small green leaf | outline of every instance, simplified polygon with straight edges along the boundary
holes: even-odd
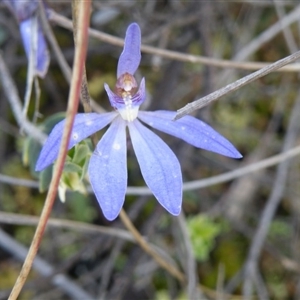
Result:
[[[48,167],[42,171],[40,172],[39,177],[39,190],[40,192],[44,192],[49,189],[47,188],[49,187],[52,176],[52,174],[53,166],[49,166],[51,167]]]
[[[75,152],[72,160],[75,164],[82,165],[82,163],[84,164],[83,160],[89,156],[90,152],[90,150],[88,146],[84,144],[80,144],[75,146]]]
[[[89,162],[89,157],[85,159],[84,164],[82,168],[82,173],[80,179],[81,180],[83,180],[85,177],[87,173]]]
[[[41,149],[41,145],[33,139],[29,137],[25,139],[23,146],[23,151],[22,160],[24,165],[29,167],[31,174],[35,176],[37,175],[37,172],[35,172],[35,167],[38,155],[39,155]]]
[[[80,173],[81,175],[82,169],[82,168],[76,164],[72,162],[69,162],[67,161],[64,166],[64,170],[62,170],[66,173]]]
[[[197,260],[202,261],[206,261],[210,252],[213,248],[215,243],[215,238],[221,233],[222,229],[220,224],[218,224],[208,217],[204,215],[197,215],[197,216],[189,218],[187,221],[188,230],[189,232],[193,248],[194,254]]]
[[[83,194],[86,194],[86,189],[84,184],[80,179],[80,174],[76,172],[72,172],[68,173],[64,172],[61,178],[60,186],[61,184],[63,188],[67,189],[67,188],[73,191],[77,191]]]

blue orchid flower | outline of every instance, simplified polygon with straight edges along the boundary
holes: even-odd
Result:
[[[34,68],[34,75],[36,75],[43,78],[46,75],[50,61],[49,51],[46,43],[40,22],[37,17],[36,12],[38,8],[38,0],[2,0],[8,7],[15,16],[19,23],[19,27],[23,44],[27,58],[30,60],[32,51],[35,55]]]
[[[132,144],[145,182],[161,205],[172,215],[180,215],[182,201],[182,177],[180,165],[175,155],[165,142],[144,125],[149,126],[179,138],[196,147],[215,152],[233,158],[241,158],[242,156],[230,142],[205,123],[191,116],[186,116],[173,122],[176,112],[168,111],[157,111],[151,112],[139,111],[139,106],[144,102],[146,94],[144,77],[141,81],[139,88],[134,76],[141,59],[140,47],[141,41],[141,33],[138,24],[133,23],[127,29],[123,51],[120,56],[117,69],[117,80],[114,93],[106,83],[105,88],[111,104],[115,111],[101,114],[93,113],[80,113],[76,114],[69,144],[69,149],[81,141],[110,124],[110,126],[97,145],[95,150],[90,159],[88,173],[91,185],[105,217],[109,220],[114,220],[118,215],[124,203],[127,186],[126,137],[126,127],[128,127]],[[55,126],[43,147],[36,165],[36,170],[41,171],[55,161],[58,155],[63,129],[65,124],[65,120]]]

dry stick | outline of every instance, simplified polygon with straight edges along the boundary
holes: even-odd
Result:
[[[169,50],[160,49],[152,46],[142,45],[141,50],[142,52],[157,55],[165,58],[172,59],[185,62],[197,63],[201,63],[207,65],[225,68],[232,68],[248,70],[257,70],[264,67],[269,65],[268,63],[256,62],[242,62],[227,60],[218,59],[207,57],[188,54]],[[107,34],[91,28],[89,28],[89,36],[95,38],[113,45],[119,46],[123,46],[124,40],[120,38]],[[65,17],[53,11],[49,11],[49,19],[62,27],[67,28],[65,29],[73,30],[72,21]],[[299,63],[288,66],[286,66],[279,70],[281,72],[299,72],[300,68],[300,64]]]
[[[135,228],[131,221],[125,213],[124,210],[121,210],[120,217],[125,225],[133,235],[135,237],[136,241],[141,247],[147,253],[155,259],[157,263],[167,271],[181,282],[186,284],[189,283],[183,274],[173,265],[167,262],[168,256],[165,261],[157,252],[162,250],[158,248],[156,250],[152,248],[156,247],[153,245],[149,245],[147,242],[139,233]],[[206,295],[212,299],[217,299],[218,295],[215,291],[210,289],[205,286],[201,285],[198,282],[197,288],[200,293],[200,297],[202,296],[201,300],[205,299],[202,294],[201,291]],[[228,293],[223,295],[232,300],[242,300],[242,296],[229,295]],[[193,297],[190,299],[199,299],[194,297]],[[148,246],[153,246],[151,247]]]
[[[266,168],[273,166],[281,162],[293,157],[300,155],[300,145],[289,150],[276,155],[270,157],[240,168],[236,169],[235,170],[218,175],[203,179],[187,182],[183,184],[183,190],[187,191],[199,189],[213,185],[223,183],[234,179],[260,170]],[[145,187],[128,187],[127,191],[127,195],[150,195],[151,191]]]
[[[63,54],[55,37],[51,27],[48,21],[44,6],[42,2],[39,2],[39,8],[40,18],[42,26],[43,31],[54,53],[57,60],[57,62],[62,72],[64,77],[68,83],[70,83],[72,74],[72,71],[65,58]]]
[[[63,219],[49,218],[47,225],[48,227],[59,228],[71,229],[79,232],[86,233],[98,233],[121,239],[129,242],[136,243],[136,240],[130,232],[119,228],[116,228],[91,224],[82,222],[74,221]],[[0,224],[7,224],[22,225],[33,226],[38,224],[39,218],[35,216],[24,215],[4,212],[0,212]],[[175,263],[169,254],[162,249],[155,245],[149,243],[152,248],[158,252],[174,265]],[[146,237],[143,238],[146,239]]]
[[[21,128],[29,135],[41,143],[45,142],[46,135],[43,133],[31,123],[23,113],[23,111],[20,98],[19,97],[18,92],[11,75],[8,69],[2,56],[0,50],[0,78],[2,82],[2,86],[7,99],[9,102],[14,116],[20,128]]]
[[[174,276],[181,281],[184,281],[184,275],[179,272],[175,267],[171,265],[167,262],[154,250],[151,247],[134,226],[127,215],[125,211],[122,209],[120,216],[124,224],[127,228],[132,234],[135,238],[137,242],[145,251],[147,253],[151,256],[164,268]],[[81,97],[85,112],[90,112],[91,110],[89,100],[89,91],[88,93],[86,74],[84,68],[84,71],[81,89]],[[78,22],[77,20],[79,0],[73,0],[72,2],[74,29],[74,35],[75,45],[77,45],[77,30]],[[96,145],[94,138],[93,140],[94,146]]]
[[[129,242],[136,242],[132,234],[127,231],[122,229],[98,225],[64,219],[50,218],[47,223],[47,227],[59,228],[64,229],[69,229],[83,233],[98,233],[122,239]],[[37,225],[40,217],[29,215],[19,214],[15,213],[1,212],[0,210],[0,224],[20,225],[31,226]],[[291,271],[295,272],[300,273],[300,265],[294,261],[286,257],[281,257],[276,252],[274,255],[274,249],[271,245],[267,245],[267,249],[272,255],[276,257],[280,257],[280,262],[281,262],[284,267]],[[159,248],[151,243],[151,247],[155,247],[158,252],[162,253],[163,249]],[[167,259],[171,261],[172,259],[165,252],[164,255]],[[247,237],[252,237],[253,235],[246,234]],[[244,234],[245,234],[245,231],[240,231]]]
[[[89,113],[92,112],[91,105],[91,99],[88,87],[88,86],[85,63],[84,65],[83,74],[82,78],[80,96],[81,101],[85,113]],[[75,47],[75,49],[78,45],[78,21],[80,2],[83,0],[72,0],[72,6],[73,28],[73,35]],[[96,133],[95,133],[91,135],[91,139],[94,146],[95,148],[99,140],[98,134]]]
[[[134,226],[124,209],[122,209],[120,215],[122,221],[125,226],[132,234],[135,238],[137,242],[141,247],[142,249],[156,260],[158,264],[168,271],[172,275],[182,282],[184,282],[184,275],[172,265],[170,264],[155,251],[142,236],[139,232]],[[82,85],[81,96],[86,96],[82,94],[88,93],[87,86],[86,77],[84,75]],[[73,0],[72,3],[74,20],[76,20],[77,9],[79,1],[77,0]],[[75,44],[76,42],[76,21],[74,23],[74,32]],[[87,113],[85,105],[84,107],[85,112]]]
[[[287,175],[290,162],[287,161],[280,164],[277,171],[276,176],[274,183],[272,192],[268,200],[261,217],[257,231],[254,236],[248,256],[246,266],[246,271],[245,275],[246,277],[244,285],[244,294],[246,299],[250,298],[252,286],[253,275],[257,268],[258,264],[258,260],[271,222],[282,197],[284,192]],[[286,137],[284,141],[283,150],[289,149],[294,143],[296,139],[299,132],[299,122],[298,122],[300,114],[300,92],[299,90],[297,99],[292,110],[292,115],[291,115]]]
[[[279,165],[274,184],[272,193],[269,198],[262,214],[257,231],[253,239],[249,252],[246,265],[246,269],[245,280],[243,288],[243,291],[245,299],[251,299],[252,289],[253,282],[255,281],[258,268],[258,262],[263,245],[267,235],[270,224],[274,216],[283,194],[289,165],[289,162],[285,162]],[[298,116],[299,119],[299,113]]]
[[[124,210],[121,210],[120,215],[120,217],[122,221],[127,228],[132,234],[135,238],[137,242],[144,251],[148,254],[153,257],[158,264],[182,283],[185,283],[186,280],[184,275],[174,266],[170,264],[165,260],[153,249],[150,246],[136,229],[127,215]]]
[[[43,31],[57,60],[59,66],[64,76],[65,79],[69,84],[71,80],[72,71],[63,54],[56,39],[45,12],[44,6],[40,2],[40,17],[43,29]],[[106,111],[89,96],[89,99],[91,103],[92,108],[96,111],[100,113]]]
[[[50,186],[36,231],[30,247],[29,251],[17,280],[10,295],[9,300],[16,300],[29,274],[34,259],[38,250],[44,232],[46,227],[47,221],[50,215],[51,211],[56,195],[66,156],[75,114],[76,114],[79,102],[80,89],[84,63],[86,55],[87,41],[87,30],[89,22],[90,12],[90,1],[87,0],[82,2],[79,16],[80,24],[81,25],[78,30],[79,47],[75,49],[75,54],[73,72],[68,103],[67,111],[66,124],[64,129],[62,141],[57,162],[50,185]]]
[[[258,262],[263,245],[263,243],[266,238],[267,232],[283,194],[289,166],[290,162],[286,161],[281,163],[278,168],[272,192],[268,200],[264,210],[256,233],[253,239],[245,266],[245,279],[243,287],[243,291],[245,299],[251,299],[252,291],[253,282],[258,290],[263,281],[259,277],[258,266]],[[297,120],[298,120],[300,113],[300,91],[298,91],[298,96],[294,105],[290,119],[286,137],[285,136],[283,150],[289,149],[294,144],[299,128]],[[295,52],[298,47],[289,28],[282,27],[283,33],[290,52]],[[279,24],[284,18],[284,10],[273,1],[279,18]],[[262,284],[262,288],[260,294],[263,295],[263,299],[269,298],[267,291]],[[297,8],[300,9],[300,4]]]
[[[81,99],[84,110],[85,113],[89,113],[91,112],[90,97],[87,80],[86,73],[86,69],[84,64],[83,77],[82,76],[81,92]],[[75,49],[78,45],[78,38],[77,40],[78,33],[77,31],[78,25],[79,7],[81,0],[72,0],[72,9],[73,25],[74,31],[73,29],[73,34],[75,45]]]
[[[186,261],[186,270],[188,282],[187,284],[187,288],[188,298],[191,299],[200,299],[200,294],[202,298],[203,297],[202,292],[198,286],[199,278],[198,278],[196,261],[194,255],[190,237],[189,234],[185,216],[183,212],[182,211],[176,220],[180,229],[183,240],[183,243],[185,247]]]
[[[238,51],[231,59],[233,61],[243,61],[247,60],[247,58],[258,50],[264,45],[269,42],[277,35],[283,31],[284,34],[288,27],[288,26],[299,19],[300,5],[298,5],[295,9],[291,11],[284,17],[266,29],[257,36],[255,37],[247,44],[240,49]],[[231,70],[225,70],[220,78],[221,78],[221,82],[222,81],[227,79],[229,74],[232,74]],[[289,52],[293,53],[298,51],[298,47]],[[286,66],[276,71],[281,71],[290,66]],[[265,67],[264,65],[260,68]],[[270,64],[271,62],[267,63]]]
[[[82,289],[82,288],[66,275],[60,273],[56,273],[54,267],[49,263],[38,256],[36,256],[33,264],[33,268],[36,272],[45,277],[47,281],[51,281],[53,285],[57,287],[68,295],[69,295],[71,299],[75,299],[79,300],[86,299],[92,299],[92,296],[87,292]],[[23,261],[25,259],[28,249],[5,232],[0,229],[0,247],[5,250],[13,256],[19,261]]]
[[[289,150],[281,153],[240,168],[218,175],[203,179],[192,181],[187,182],[183,184],[183,191],[188,191],[195,190],[218,184],[222,183],[227,182],[234,179],[260,170],[266,168],[273,166],[277,164],[293,157],[300,155],[300,146],[297,146]],[[29,187],[34,188],[38,188],[39,186],[38,182],[36,181],[26,179],[22,179],[9,176],[0,173],[0,182],[9,184],[13,185],[17,185]],[[148,187],[128,187],[127,190],[126,195],[152,195],[152,193]],[[92,193],[93,192],[91,188],[88,188],[88,192]]]
[[[257,71],[250,74],[208,95],[192,102],[188,104],[181,109],[177,110],[177,114],[173,120],[177,120],[186,115],[209,104],[214,101],[225,95],[238,89],[274,71],[279,69],[288,64],[300,58],[300,51],[298,51],[290,55]]]
[[[249,299],[252,292],[252,287],[253,275],[256,271],[258,264],[258,262],[263,245],[267,235],[270,224],[273,218],[284,192],[287,175],[290,162],[286,161],[279,165],[276,174],[271,195],[270,195],[261,217],[260,219],[258,228],[253,239],[246,263],[244,289],[244,293],[245,299]],[[283,151],[284,151],[292,147],[296,140],[300,129],[299,125],[300,109],[300,91],[299,89],[297,99],[291,111],[291,115],[283,146]]]
[[[175,273],[172,271],[174,267],[170,265],[159,255],[151,247],[142,236],[134,226],[123,208],[120,215],[120,217],[124,224],[127,228],[133,235],[136,239],[139,245],[149,254],[161,265],[168,271],[175,276],[174,274],[180,274],[175,268]],[[84,68],[84,72],[83,79],[81,89],[81,95],[85,113],[91,111],[89,100],[89,94],[87,86],[87,81],[86,74]],[[73,32],[74,36],[75,44],[77,44],[77,28],[78,24],[77,20],[78,12],[79,0],[73,0],[72,3],[74,31]],[[96,137],[93,137],[94,146],[96,146]]]
[[[184,281],[184,275],[179,272],[175,267],[171,265],[167,262],[154,250],[151,247],[148,243],[134,226],[124,209],[122,209],[120,215],[122,221],[125,226],[132,234],[135,238],[137,242],[141,247],[144,251],[154,258],[158,263],[160,265],[164,268],[170,273],[174,276],[181,281]],[[81,89],[81,94],[83,102],[85,112],[90,112],[89,99],[89,93],[87,87],[87,82],[85,73],[85,69],[84,72],[83,79]],[[74,35],[75,45],[77,42],[77,35],[76,31],[77,25],[77,19],[79,0],[73,0],[72,3],[73,13],[74,31]],[[94,146],[96,146],[95,138],[93,140]]]
[[[108,235],[112,236],[131,242],[136,242],[136,239],[128,232],[124,230],[115,228],[110,228],[103,226],[87,224],[82,222],[59,219],[50,218],[47,225],[48,227],[63,228],[70,229],[81,232],[90,233],[99,233]],[[0,212],[0,223],[6,224],[25,225],[36,225],[40,219],[38,217],[25,215],[16,214],[12,213]],[[286,266],[290,270],[300,272],[300,268],[292,261],[284,257]],[[212,298],[217,298],[217,293],[210,289],[204,286],[199,286],[205,293],[207,295]],[[153,244],[150,244],[151,247],[158,252],[164,255],[165,258],[171,262],[172,259],[163,249],[159,248]],[[232,300],[241,300],[241,296],[226,295]]]
[[[109,227],[105,226],[97,225],[76,221],[68,220],[67,219],[49,218],[47,224],[48,227],[68,229],[74,230],[78,232],[87,233],[93,233],[102,234],[125,240],[131,242],[136,242],[132,235],[128,231],[118,228]],[[38,224],[39,217],[30,215],[26,215],[14,213],[2,212],[0,210],[0,224],[9,224],[18,225],[33,226]]]
[[[298,5],[295,9],[290,12],[283,18],[274,24],[269,27],[255,38],[251,40],[251,42],[241,49],[238,52],[233,58],[233,60],[244,60],[250,55],[256,51],[264,44],[268,42],[278,34],[282,32],[282,30],[290,25],[294,22],[299,21],[300,5]]]
[[[299,49],[293,36],[293,34],[291,28],[287,26],[285,26],[284,21],[288,16],[289,15],[285,15],[285,10],[277,1],[273,0],[273,3],[279,20],[278,21],[280,29],[282,32],[290,53],[294,53],[295,52]],[[296,21],[299,20],[300,6],[300,5],[298,5],[297,9],[293,10],[298,12],[295,13],[297,14]]]

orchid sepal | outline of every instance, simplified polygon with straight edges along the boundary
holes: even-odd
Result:
[[[140,111],[139,118],[148,125],[154,128],[181,139],[194,146],[200,148],[233,158],[241,158],[242,156],[233,145],[229,141],[207,124],[191,116],[185,116],[178,120],[174,121],[174,118],[177,112],[167,111],[160,111],[150,112]]]
[[[151,190],[158,201],[169,213],[176,216],[180,214],[182,199],[182,178],[180,165],[174,153],[163,140],[142,124],[137,120],[136,120],[128,124],[131,139],[136,156],[144,179],[146,183]]]
[[[73,127],[70,138],[68,149],[71,149],[73,146],[94,133],[100,130],[106,126],[117,116],[117,112],[112,112],[100,115],[96,113],[82,113],[75,116]],[[54,162],[57,158],[60,146],[62,139],[63,130],[65,125],[66,120],[64,120],[55,125],[55,126],[51,132],[42,149],[36,164],[35,171],[41,171]]]
[[[141,32],[138,23],[133,23],[128,26],[124,42],[124,47],[123,51],[120,56],[118,63],[117,70],[117,78],[126,73],[133,75],[136,71],[140,63],[141,57],[140,47],[141,43]]]
[[[104,215],[110,221],[114,220],[118,215],[124,203],[127,186],[126,140],[126,129],[125,131],[126,123],[118,116],[111,125],[97,145],[95,150],[90,159],[88,170],[89,177],[91,185],[101,208]]]

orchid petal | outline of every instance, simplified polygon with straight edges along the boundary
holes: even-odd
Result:
[[[34,66],[35,70],[35,74],[41,77],[43,77],[46,75],[50,61],[49,51],[43,34],[40,22],[37,20],[37,16],[33,16],[33,17],[23,21],[20,24],[20,31],[25,51],[28,59],[32,58],[31,57],[33,51]]]
[[[141,43],[141,32],[138,23],[132,23],[127,29],[124,43],[124,47],[123,51],[120,56],[118,63],[117,70],[117,78],[126,73],[133,75],[136,71],[140,63],[141,57],[140,47]]]
[[[81,113],[76,115],[75,117],[70,139],[68,149],[70,149],[76,144],[83,140],[94,133],[100,130],[110,123],[117,115],[116,111],[115,112],[100,114],[94,113]],[[36,165],[36,171],[41,171],[55,161],[58,155],[63,133],[64,128],[65,124],[65,119],[56,125],[53,129],[45,143],[42,149]]]
[[[205,123],[191,116],[185,116],[178,120],[174,121],[174,118],[177,112],[166,111],[144,112],[140,111],[137,117],[150,126],[161,131],[179,138],[196,147],[221,154],[222,155],[234,158],[241,158],[242,156],[230,142],[211,127]]]
[[[124,106],[124,102],[123,98],[119,96],[112,91],[108,85],[108,84],[105,83],[104,85],[104,89],[105,89],[109,99],[111,106],[115,108],[119,108]]]
[[[146,79],[142,78],[139,89],[138,89],[137,93],[133,96],[132,101],[134,106],[138,105],[139,106],[145,101],[146,97],[146,95],[145,80]]]
[[[119,117],[114,120],[98,144],[95,151],[91,157],[89,164],[88,172],[91,185],[104,215],[109,220],[114,220],[118,215],[124,203],[127,184],[126,142],[126,122]]]
[[[104,85],[104,89],[106,90],[111,106],[117,109],[124,109],[125,107],[124,99],[113,92],[108,85],[108,84],[105,83]],[[132,98],[132,102],[133,106],[139,106],[145,101],[146,95],[145,83],[145,79],[143,78],[141,81],[140,86],[137,92]]]
[[[141,172],[146,183],[153,193],[159,202],[167,211],[173,215],[179,215],[181,209],[182,197],[182,178],[180,165],[175,155],[163,140],[143,125],[137,120],[128,123],[129,130],[134,150],[136,154],[138,162],[140,166]]]

